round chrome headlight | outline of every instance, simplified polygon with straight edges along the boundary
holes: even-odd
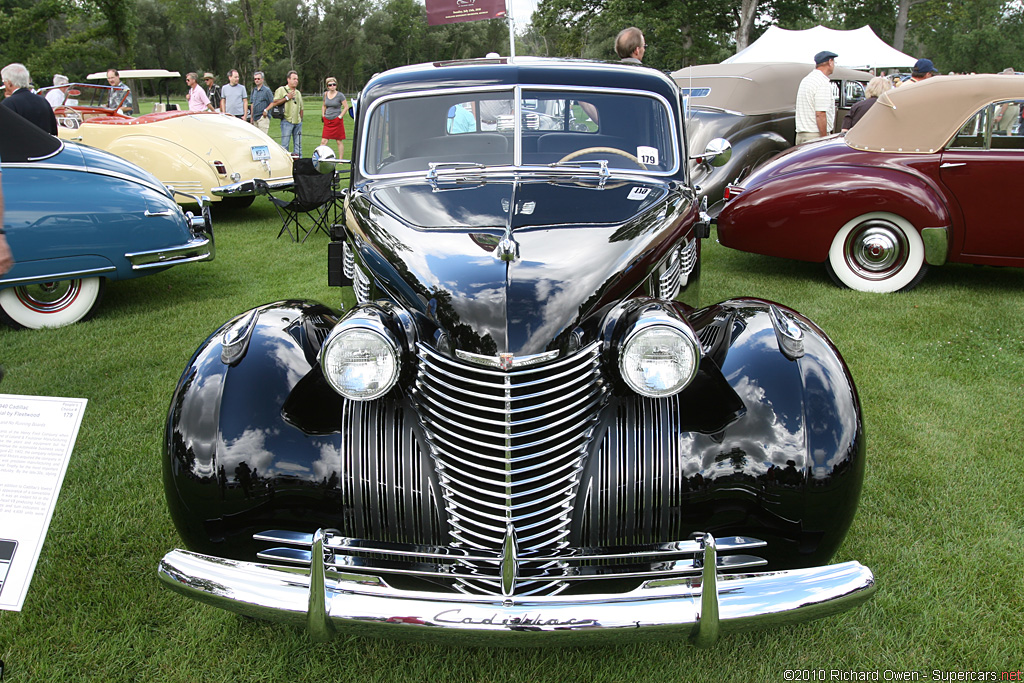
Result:
[[[619,362],[620,372],[627,385],[640,395],[657,398],[674,395],[687,386],[696,375],[700,357],[700,344],[687,326],[659,323],[640,323],[630,333],[621,347]]]
[[[390,335],[368,327],[351,326],[338,329],[324,345],[321,351],[320,358],[323,374],[334,390],[346,398],[361,401],[373,400],[387,393],[398,380],[400,367],[399,348]]]

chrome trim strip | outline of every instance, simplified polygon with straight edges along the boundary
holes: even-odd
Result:
[[[550,583],[565,581],[579,583],[587,581],[630,579],[663,579],[703,574],[708,566],[717,566],[718,570],[731,571],[767,566],[767,561],[759,557],[738,555],[719,558],[716,565],[709,565],[706,558],[702,560],[689,559],[663,563],[657,570],[630,570],[628,565],[598,567],[593,573],[582,573],[582,568],[569,568],[551,567],[539,573],[523,577],[524,581]],[[442,567],[407,568],[382,565],[370,559],[343,557],[321,561],[321,566],[329,570],[342,570],[357,569],[387,575],[396,575],[436,579],[443,568],[445,579],[488,580],[498,580],[493,576],[471,572],[460,572],[459,569],[473,569],[472,565],[453,564]],[[258,559],[276,562],[283,562],[305,567],[318,566],[313,560],[317,552],[284,548],[273,548],[258,554]],[[518,568],[523,559],[512,552],[487,561],[493,563],[512,564]]]
[[[747,574],[716,574],[707,562],[701,579],[683,577],[648,581],[628,593],[561,596],[484,596],[394,589],[377,576],[319,568],[311,575],[309,570],[222,559],[176,549],[165,555],[158,565],[158,576],[169,588],[197,600],[246,615],[314,629],[314,636],[323,637],[329,633],[434,638],[463,645],[576,644],[693,637],[704,644],[721,634],[752,627],[771,627],[823,617],[857,606],[867,600],[877,588],[871,571],[857,562],[785,571]],[[320,613],[321,575],[323,618],[309,616],[312,607]],[[712,598],[720,617],[713,621]]]
[[[108,267],[89,269],[37,276],[29,276],[17,278],[0,278],[0,286],[4,287],[41,282],[57,281],[90,277],[101,274],[116,271],[116,266],[108,266]]]
[[[616,559],[631,559],[639,561],[655,561],[681,555],[691,555],[704,551],[705,544],[700,539],[623,547],[600,547],[566,548],[553,555],[541,550],[522,550],[517,557],[521,560],[535,562],[555,561],[564,562],[589,562]],[[459,547],[406,544],[344,537],[331,532],[325,532],[324,546],[332,552],[361,553],[430,559],[439,562],[460,560],[493,561],[500,559],[500,552],[492,549],[482,549],[471,552]],[[315,534],[280,530],[269,530],[253,535],[254,540],[312,548]],[[729,536],[716,539],[716,546],[719,552],[747,551],[768,546],[764,541],[749,537]]]
[[[33,169],[42,169],[64,171],[79,172],[110,177],[138,184],[150,188],[164,196],[168,196],[167,190],[164,186],[152,183],[140,178],[131,175],[120,173],[106,169],[79,166],[64,164],[15,162],[1,164],[4,169],[14,168]]]
[[[484,366],[501,368],[505,371],[535,365],[556,359],[561,351],[557,350],[524,356],[516,357],[512,354],[493,356],[487,356],[456,349],[456,356],[462,360]]]
[[[132,264],[132,270],[141,270],[153,268],[161,268],[172,265],[209,260],[212,259],[211,238],[202,235],[192,239],[184,245],[140,252],[126,253],[125,258]]]

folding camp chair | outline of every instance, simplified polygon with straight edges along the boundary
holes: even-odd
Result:
[[[294,241],[305,241],[312,234],[318,230],[329,236],[330,211],[335,200],[334,179],[332,174],[322,174],[315,170],[311,160],[306,158],[300,158],[293,161],[293,198],[289,201],[273,196],[265,182],[256,179],[257,191],[267,196],[277,209],[283,223],[278,237],[287,232]]]

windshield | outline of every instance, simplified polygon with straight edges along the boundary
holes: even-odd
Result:
[[[391,99],[378,104],[369,115],[364,141],[363,169],[367,175],[426,172],[434,165],[456,167],[566,164],[573,163],[596,167],[603,159],[611,169],[668,173],[676,170],[675,141],[668,105],[652,95],[615,91],[585,92],[523,89],[488,92],[465,92]]]
[[[101,108],[115,110],[122,105],[123,100],[128,96],[128,90],[126,86],[119,88],[104,85],[84,84],[75,83],[61,86],[53,86],[41,89],[38,92],[49,99],[53,99],[49,94],[55,91],[60,92],[61,102],[64,106]]]

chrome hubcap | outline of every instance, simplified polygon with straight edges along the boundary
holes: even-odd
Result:
[[[81,287],[81,281],[66,281],[48,282],[24,286],[16,288],[17,298],[27,308],[40,313],[52,313],[62,310],[68,306],[78,297]]]
[[[844,254],[847,265],[858,275],[866,279],[877,280],[888,278],[903,268],[907,261],[909,250],[909,246],[906,237],[900,229],[885,221],[872,221],[859,226],[852,231],[847,239]]]

